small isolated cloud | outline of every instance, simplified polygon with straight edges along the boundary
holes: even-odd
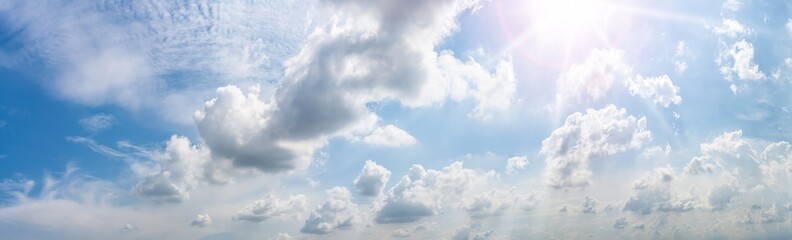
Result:
[[[102,113],[80,119],[79,123],[82,127],[84,129],[89,132],[94,133],[102,131],[108,129],[114,125],[116,121],[115,117],[113,115]]]
[[[588,56],[584,62],[573,65],[563,73],[561,75],[556,84],[556,102],[562,106],[568,103],[572,100],[583,102],[588,100],[595,101],[605,97],[612,86],[615,79],[625,77],[633,70],[623,61],[623,51],[619,50],[605,49],[595,49],[590,51]]]
[[[196,216],[196,217],[191,223],[190,225],[194,227],[204,228],[212,224],[212,220],[210,216],[207,214],[200,214]]]
[[[373,197],[379,196],[382,192],[392,173],[384,167],[373,162],[375,161],[367,160],[360,174],[355,178],[354,183],[355,188],[361,195]]]
[[[675,55],[677,56],[681,56],[686,54],[688,50],[684,41],[679,41],[676,48]]]
[[[613,227],[613,228],[618,229],[623,229],[628,226],[628,223],[625,217],[620,217],[614,222]]]
[[[723,19],[722,25],[714,28],[714,32],[720,35],[724,35],[729,37],[734,38],[742,37],[746,35],[751,34],[752,30],[746,27],[739,22],[733,19]]]
[[[236,221],[262,222],[272,218],[286,219],[293,218],[298,218],[308,207],[307,201],[305,195],[290,195],[288,198],[282,199],[270,193],[264,197],[255,201],[249,205],[238,211],[233,215],[232,219]]]
[[[472,226],[464,226],[460,228],[451,236],[450,240],[485,240],[492,239],[494,234],[494,230],[484,231],[478,232],[477,230],[481,227],[477,225]]]
[[[739,80],[761,80],[766,78],[766,75],[760,70],[758,65],[753,62],[754,54],[754,49],[752,44],[744,40],[742,40],[735,43],[730,47],[724,49],[720,54],[716,62],[720,65],[720,72],[725,76],[727,80],[733,80],[735,74]]]
[[[726,0],[725,2],[724,0],[723,7],[724,9],[732,11],[736,11],[740,9],[741,3],[738,1],[740,0]]]
[[[626,114],[626,110],[622,108],[617,108],[613,105],[609,105],[599,110],[589,109],[584,113],[576,112],[567,117],[564,125],[554,130],[549,137],[543,140],[540,153],[546,157],[546,183],[550,186],[556,188],[583,188],[589,185],[591,173],[589,166],[590,161],[595,158],[612,155],[641,147],[651,139],[652,134],[646,127],[646,117],[637,118]]]
[[[433,222],[431,223],[427,223],[421,224],[414,226],[407,227],[394,230],[391,235],[392,236],[396,238],[410,238],[414,234],[420,232],[434,229],[436,227],[437,223]]]
[[[292,240],[296,238],[294,236],[293,238],[290,234],[286,233],[279,233],[267,239],[270,240]]]
[[[786,29],[789,34],[792,35],[792,19],[788,19],[788,20],[786,24]]]
[[[632,96],[639,96],[646,99],[650,99],[653,103],[658,104],[664,107],[669,107],[670,104],[678,105],[682,102],[682,98],[679,95],[679,87],[675,86],[671,80],[666,74],[659,77],[644,77],[638,74],[635,79],[628,79],[624,82]]]
[[[337,229],[349,229],[361,223],[361,218],[359,209],[357,204],[353,203],[351,194],[348,189],[341,187],[335,187],[327,191],[327,198],[325,203],[319,206],[312,212],[300,231],[304,233],[315,234],[326,234],[334,231]]]
[[[365,143],[373,145],[389,147],[400,147],[414,145],[417,141],[414,137],[407,132],[393,125],[389,124],[384,127],[379,127],[373,131],[370,135],[366,136],[363,140]]]
[[[507,160],[506,173],[511,173],[516,170],[519,169],[525,169],[525,168],[529,163],[527,157],[528,156],[516,156],[512,157]]]
[[[683,73],[687,70],[688,66],[686,62],[679,61],[675,61],[674,64],[674,68],[676,73]]]
[[[592,197],[586,195],[582,203],[580,211],[583,213],[587,213],[594,214],[597,212],[596,205],[597,207],[597,200]]]

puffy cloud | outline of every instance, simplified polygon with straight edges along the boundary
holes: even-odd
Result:
[[[474,196],[462,201],[462,208],[469,213],[472,218],[480,218],[492,216],[498,216],[507,210],[511,209],[520,196],[515,193],[517,187],[513,187],[508,189],[492,189],[491,191]]]
[[[699,156],[692,158],[690,162],[684,167],[684,174],[692,174],[711,173],[715,170],[716,166],[713,164],[708,156]]]
[[[471,169],[463,168],[462,162],[456,162],[439,170],[426,170],[420,165],[413,165],[408,173],[394,186],[388,191],[382,207],[378,212],[375,219],[379,223],[392,223],[413,222],[422,218],[437,214],[441,207],[441,202],[456,197],[477,184],[490,178],[494,173],[489,173],[482,175]]]
[[[674,64],[675,68],[675,72],[679,73],[683,73],[687,70],[688,66],[686,62],[679,61],[675,61]]]
[[[585,197],[581,206],[581,207],[580,211],[583,213],[589,213],[593,214],[597,212],[596,205],[597,205],[597,201],[593,197],[587,196],[585,196]]]
[[[272,218],[298,218],[308,207],[306,198],[303,194],[295,195],[291,195],[285,199],[281,199],[270,193],[261,199],[257,200],[235,213],[232,219],[238,221],[262,222]]]
[[[510,173],[517,169],[525,169],[525,168],[529,163],[527,157],[528,156],[515,156],[513,157],[512,157],[507,160],[506,173]]]
[[[196,217],[191,223],[190,225],[195,227],[199,227],[202,228],[208,226],[212,224],[212,220],[210,216],[207,214],[200,214],[196,216]]]
[[[656,104],[662,105],[663,107],[667,107],[671,104],[679,105],[682,101],[682,99],[679,95],[679,87],[675,86],[667,75],[663,75],[659,77],[649,77],[645,78],[638,74],[635,79],[627,79],[625,83],[631,95],[649,99]]]
[[[465,226],[458,229],[451,237],[452,240],[483,240],[492,239],[494,232],[493,230],[486,231],[482,232],[472,232],[481,227],[479,226]]]
[[[576,112],[567,117],[564,125],[554,130],[549,137],[543,140],[540,153],[546,156],[547,165],[546,170],[547,178],[545,183],[555,188],[562,188],[585,187],[589,185],[591,173],[589,169],[589,163],[593,158],[608,156],[634,149],[640,148],[646,142],[651,139],[651,132],[646,129],[646,121],[644,117],[637,119],[632,116],[626,115],[626,110],[622,108],[618,109],[613,105],[609,105],[599,110],[588,109],[585,113]]]
[[[382,192],[391,175],[391,172],[383,166],[377,164],[371,160],[367,160],[360,174],[355,178],[354,183],[355,188],[361,195],[374,197],[379,196]]]
[[[208,181],[205,165],[210,160],[210,155],[207,149],[192,145],[189,139],[173,135],[167,143],[165,151],[160,154],[158,161],[159,167],[158,172],[149,173],[143,180],[133,187],[132,194],[139,197],[152,200],[158,202],[163,202],[178,203],[189,198],[189,191]]]
[[[473,112],[474,116],[486,118],[490,109],[503,106],[513,90],[498,90],[513,88],[513,77],[510,60],[498,65],[494,74],[473,61],[462,64],[449,52],[435,52],[436,45],[456,27],[455,18],[459,13],[477,5],[477,1],[459,1],[445,0],[402,5],[398,1],[376,2],[332,1],[323,3],[335,15],[329,22],[313,31],[300,52],[285,63],[285,74],[273,96],[263,101],[259,100],[258,90],[245,95],[235,86],[219,88],[217,98],[208,101],[195,118],[200,133],[213,155],[231,159],[234,166],[255,168],[264,172],[280,172],[308,166],[315,150],[325,145],[331,137],[365,135],[373,130],[378,117],[366,107],[368,103],[395,100],[408,107],[417,107],[440,103],[450,97],[458,101],[470,94],[478,99],[479,105]],[[388,144],[405,145],[413,141],[393,126],[382,129],[384,136],[396,136]],[[375,133],[367,142],[387,144],[375,129]],[[469,76],[459,76],[459,67],[464,67],[463,73],[476,73]],[[456,94],[455,89],[473,89]]]
[[[721,51],[716,62],[721,65],[720,72],[725,76],[727,80],[732,80],[735,74],[741,80],[761,80],[766,78],[766,75],[760,70],[758,65],[753,62],[754,54],[754,49],[752,44],[743,40],[741,40],[726,48]],[[728,61],[731,59],[731,67],[727,61]]]
[[[672,190],[671,183],[675,178],[674,171],[669,167],[656,168],[653,172],[647,172],[636,180],[633,185],[634,193],[624,203],[622,210],[644,215],[650,214],[654,211],[669,212],[684,212],[689,211],[695,208],[695,199],[692,197],[684,196]]]
[[[792,35],[792,19],[788,19],[788,20],[786,24],[786,29],[790,35],[791,33]]]
[[[268,239],[271,240],[291,240],[296,239],[287,233],[278,233],[278,234],[273,236]]]
[[[735,196],[739,193],[735,186],[727,183],[728,184],[722,184],[712,189],[709,193],[708,200],[710,207],[714,210],[724,210],[728,203],[730,203]]]
[[[576,100],[580,102],[587,100],[591,100],[595,101],[604,97],[612,86],[615,79],[625,77],[632,71],[630,67],[624,63],[623,56],[623,52],[619,50],[603,49],[592,49],[583,63],[575,64],[565,71],[558,80],[556,86],[556,98],[557,104],[563,105],[569,102],[569,100]]]
[[[414,137],[407,132],[393,125],[388,124],[384,127],[379,127],[373,131],[370,135],[367,136],[362,140],[368,144],[381,146],[392,147],[398,147],[414,145],[417,141]]]
[[[361,222],[360,213],[358,209],[358,205],[352,202],[351,195],[348,189],[341,187],[335,187],[327,191],[327,198],[325,203],[317,207],[311,214],[300,231],[304,233],[317,234],[324,234],[332,232],[337,229],[344,229],[353,227]]]
[[[414,234],[418,232],[430,230],[436,227],[437,223],[432,222],[434,223],[429,223],[403,228],[397,229],[393,231],[391,235],[394,237],[399,238],[408,238],[412,236]]]
[[[621,217],[614,222],[613,227],[613,228],[618,229],[623,229],[628,226],[628,223],[626,219],[627,218]]]
[[[116,120],[114,116],[109,114],[101,113],[92,116],[80,119],[79,123],[85,130],[93,133],[102,131],[110,128],[114,124]]]
[[[728,37],[734,38],[741,37],[749,34],[753,31],[751,29],[744,26],[739,22],[733,19],[723,19],[722,25],[714,28],[713,31],[718,34],[723,35],[730,36]]]

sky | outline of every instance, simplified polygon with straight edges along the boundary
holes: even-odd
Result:
[[[598,239],[792,239],[792,93],[792,32],[791,3],[780,1],[736,0],[674,1],[618,0],[451,0],[420,1],[388,0],[359,1],[351,0],[200,0],[168,1],[75,0],[0,0],[0,230],[7,239]]]

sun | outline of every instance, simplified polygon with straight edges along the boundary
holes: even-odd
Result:
[[[609,10],[604,1],[600,0],[533,0],[523,5],[527,14],[530,27],[541,40],[551,41],[568,40],[572,38],[579,40],[590,40],[588,39],[579,39],[582,37],[590,37],[591,33],[595,33],[602,22],[606,20]]]

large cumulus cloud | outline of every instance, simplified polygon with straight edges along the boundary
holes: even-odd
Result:
[[[589,109],[584,113],[577,112],[567,117],[564,125],[554,130],[549,137],[543,140],[540,153],[546,156],[546,183],[550,186],[556,188],[582,188],[588,186],[590,182],[591,171],[588,166],[592,159],[609,156],[629,150],[639,148],[651,139],[651,133],[646,127],[646,121],[644,117],[638,118],[626,114],[626,109],[618,108],[613,105],[609,105],[604,108],[597,110]]]

